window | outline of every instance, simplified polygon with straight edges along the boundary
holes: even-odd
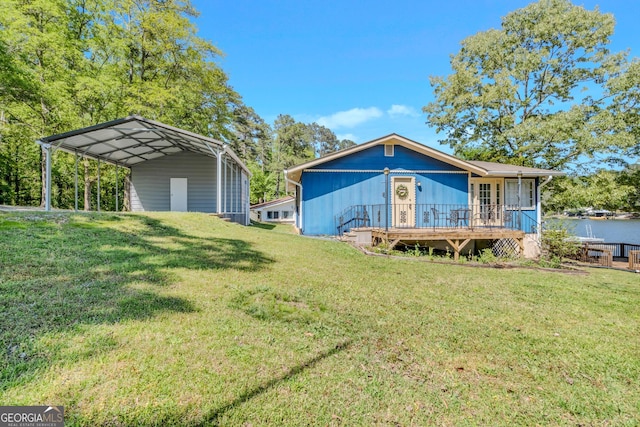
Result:
[[[279,217],[279,211],[267,211],[267,219],[272,220],[277,220]]]
[[[535,209],[535,179],[521,179],[521,192],[522,196],[521,205],[522,209]],[[505,202],[507,205],[517,207],[518,205],[518,179],[505,179]]]
[[[385,144],[384,147],[384,155],[387,157],[393,157],[394,155],[394,145],[392,144]]]
[[[288,219],[290,215],[290,211],[282,211],[282,218],[284,219]]]

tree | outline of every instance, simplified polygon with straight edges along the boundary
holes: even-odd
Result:
[[[349,148],[356,145],[357,144],[353,141],[348,139],[343,139],[338,142],[337,150],[341,150]]]
[[[240,96],[228,85],[227,76],[215,62],[220,53],[211,43],[196,36],[196,30],[191,20],[197,13],[188,0],[1,0],[0,6],[0,184],[2,201],[18,204],[37,204],[43,202],[44,157],[34,141],[41,137],[95,124],[131,114],[138,114],[217,139],[228,140],[232,137],[233,109],[242,104]],[[52,175],[53,206],[71,208],[73,179],[68,173],[75,167],[73,156],[60,153],[53,156]],[[101,171],[101,191],[112,193],[115,189],[115,167],[103,164]],[[85,169],[86,175],[80,186],[89,197],[94,194],[97,169],[94,165]],[[111,201],[105,197],[101,203],[106,209]],[[117,179],[124,180],[122,172]]]
[[[274,130],[275,136],[272,153],[271,171],[276,175],[276,179],[275,198],[280,197],[280,187],[283,180],[283,170],[291,166],[314,158],[314,148],[310,132],[305,124],[295,121],[290,115],[279,115],[274,124]]]
[[[622,156],[612,159],[617,163],[626,166],[629,159],[640,157],[640,109],[640,60],[635,59],[617,76],[609,80],[606,85],[607,93],[611,98],[611,106],[599,117],[600,121],[599,125],[604,129],[609,129],[612,131],[603,133],[608,143],[622,148]]]
[[[339,141],[334,133],[330,129],[316,123],[310,123],[307,127],[317,157],[321,157],[325,155],[338,150]]]
[[[458,156],[530,166],[557,168],[569,167],[585,157],[620,149],[618,145],[603,137],[613,129],[602,117],[611,114],[606,105],[607,89],[604,85],[612,76],[617,76],[625,60],[625,53],[611,54],[607,47],[614,28],[614,16],[574,6],[569,0],[540,0],[503,17],[501,28],[479,33],[464,40],[460,51],[451,58],[452,74],[446,77],[431,77],[436,100],[424,107],[428,123],[447,136],[439,142],[450,145]]]
[[[570,209],[579,209],[589,207],[599,209],[632,211],[637,210],[635,203],[638,192],[637,188],[633,184],[633,174],[626,172],[621,172],[605,170],[600,170],[590,175],[584,176],[563,177],[553,181],[553,191],[549,193],[543,201],[545,208],[553,211],[560,212]]]
[[[248,166],[252,173],[250,189],[251,190],[250,201],[252,204],[264,202],[272,198],[275,186],[275,182],[274,175],[270,172],[262,170],[261,166],[255,163],[250,163]]]
[[[634,212],[640,212],[640,162],[633,165],[630,165],[622,172],[618,178],[618,182],[623,185],[630,189],[627,196],[627,210]]]
[[[265,144],[269,144],[271,136],[271,129],[257,113],[250,107],[243,105],[238,105],[233,112],[233,133],[230,143],[231,148],[236,152],[241,159],[246,162],[254,160],[264,166],[266,160],[266,156],[264,148]]]

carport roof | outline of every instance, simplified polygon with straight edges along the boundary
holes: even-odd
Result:
[[[133,115],[127,117],[64,133],[50,136],[40,139],[41,143],[49,144],[52,148],[126,167],[130,167],[139,163],[184,151],[192,152],[211,157],[216,157],[218,151],[227,154],[250,175],[248,168],[227,145],[220,141],[138,116]]]

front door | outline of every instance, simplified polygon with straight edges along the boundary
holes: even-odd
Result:
[[[186,212],[188,209],[187,204],[188,198],[187,200],[188,178],[170,178],[170,207],[171,211]]]
[[[502,209],[502,179],[494,179],[478,178],[476,179],[471,179],[470,184],[472,204],[473,220],[475,226],[494,226],[500,224]]]
[[[392,210],[392,227],[403,228],[410,228],[415,227],[415,179],[412,177],[399,177],[392,177],[392,193],[393,197]]]

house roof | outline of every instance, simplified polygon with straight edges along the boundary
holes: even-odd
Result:
[[[129,167],[150,160],[186,151],[216,158],[218,152],[229,155],[247,174],[251,175],[250,171],[231,149],[228,145],[218,140],[184,130],[138,116],[134,115],[60,134],[40,138],[40,143],[49,144],[55,149],[122,166]]]
[[[281,198],[249,206],[251,207],[249,208],[253,210],[258,209],[262,209],[268,207],[272,207],[287,203],[294,200],[294,196],[287,196]]]
[[[461,169],[469,171],[480,176],[512,176],[516,177],[519,173],[523,176],[538,176],[563,175],[563,173],[556,171],[481,161],[466,161],[427,146],[394,133],[374,140],[332,153],[328,155],[290,168],[284,171],[287,178],[294,181],[299,182],[303,171],[333,160],[376,146],[391,143],[403,146],[417,152],[444,162]]]
[[[469,163],[473,164],[485,170],[487,176],[514,177],[520,175],[524,177],[551,176],[561,176],[565,174],[559,171],[521,166],[508,164],[504,164],[492,162],[480,161],[469,161]]]

